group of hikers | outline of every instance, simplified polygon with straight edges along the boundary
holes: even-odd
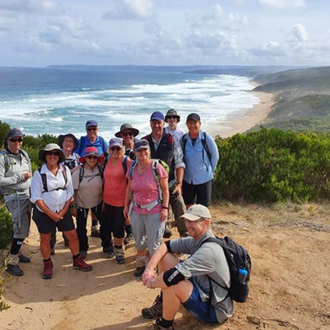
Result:
[[[74,270],[91,271],[93,266],[86,262],[88,254],[87,216],[90,210],[92,218],[91,235],[100,237],[103,253],[110,258],[114,258],[118,264],[125,264],[125,244],[135,241],[136,255],[136,268],[133,275],[142,278],[142,283],[148,288],[161,290],[151,307],[142,309],[142,315],[149,319],[157,319],[153,329],[174,329],[173,321],[181,305],[201,321],[212,323],[222,323],[232,316],[233,304],[228,292],[230,285],[230,272],[222,247],[215,242],[203,243],[207,238],[215,236],[210,228],[211,216],[208,208],[211,202],[212,182],[219,156],[217,145],[211,135],[201,130],[201,119],[198,113],[190,113],[186,119],[187,133],[179,127],[180,117],[176,110],[170,108],[165,115],[159,111],[153,112],[150,117],[151,133],[138,140],[139,130],[128,123],[121,125],[120,129],[108,142],[98,135],[99,125],[94,119],[86,122],[86,135],[78,139],[71,133],[58,136],[58,143],[50,143],[40,150],[38,156],[43,165],[32,174],[30,158],[22,148],[24,136],[21,130],[14,128],[9,131],[5,144],[5,149],[0,152],[0,191],[3,195],[13,223],[13,237],[7,260],[7,272],[14,276],[24,275],[19,263],[29,263],[31,259],[21,253],[21,247],[29,232],[31,214],[40,234],[40,249],[43,259],[43,279],[51,279],[53,275],[53,262],[51,257],[55,252],[56,229],[61,232],[72,254]],[[163,241],[163,237],[170,238],[172,233],[166,224],[171,209],[181,238]],[[186,260],[179,260],[176,254],[190,254]]]

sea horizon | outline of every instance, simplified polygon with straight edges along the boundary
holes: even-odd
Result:
[[[260,102],[259,98],[251,92],[254,87],[250,79],[258,73],[257,67],[171,66],[82,66],[78,65],[56,66],[51,65],[44,68],[0,67],[0,120],[7,123],[12,127],[20,128],[25,134],[32,135],[73,133],[78,137],[85,135],[85,122],[91,118],[99,122],[99,134],[109,140],[119,129],[122,123],[128,122],[140,130],[140,137],[150,132],[149,119],[152,112],[156,110],[164,113],[171,108],[176,109],[181,117],[180,127],[185,128],[185,119],[190,112],[198,112],[202,120],[202,129],[207,131],[210,124],[223,120],[239,111],[248,111]]]

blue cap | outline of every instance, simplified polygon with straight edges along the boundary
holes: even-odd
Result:
[[[153,112],[150,118],[150,120],[156,120],[160,121],[163,120],[164,122],[165,118],[164,115],[160,111],[156,111],[154,112]]]
[[[21,132],[22,131],[16,128],[11,129],[8,133],[7,138],[9,139],[13,137],[23,137],[23,133]]]
[[[94,120],[90,120],[86,122],[86,128],[88,127],[95,126],[93,127],[98,127],[98,123]]]

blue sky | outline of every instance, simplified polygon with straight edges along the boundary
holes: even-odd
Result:
[[[324,0],[88,0],[0,0],[0,66],[24,66],[41,67],[52,64],[123,65],[127,64],[154,65],[306,65],[312,66],[330,65],[330,1]]]

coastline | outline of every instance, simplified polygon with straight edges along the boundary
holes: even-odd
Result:
[[[254,105],[251,109],[240,109],[230,114],[223,120],[218,120],[214,122],[207,125],[207,132],[214,137],[219,134],[223,139],[234,135],[238,133],[243,133],[258,124],[260,124],[266,119],[268,115],[271,111],[274,104],[274,95],[270,93],[250,91],[259,98],[259,103]]]

